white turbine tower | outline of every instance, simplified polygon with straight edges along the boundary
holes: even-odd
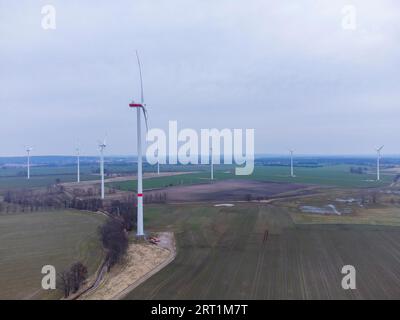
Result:
[[[76,148],[77,162],[77,183],[80,183],[80,151],[79,147]]]
[[[157,147],[157,175],[160,175],[160,169],[159,154],[159,150]]]
[[[214,163],[213,154],[213,150],[214,149],[210,148],[211,160],[211,180],[214,180]]]
[[[32,151],[32,147],[28,146],[26,147],[27,157],[27,179],[30,179],[30,152]]]
[[[291,177],[295,177],[294,173],[293,162],[293,156],[294,150],[289,150],[291,158]]]
[[[384,146],[382,144],[382,146],[376,149],[377,153],[377,181],[380,181],[380,166],[381,150],[382,150]]]
[[[136,108],[137,112],[137,160],[138,164],[137,171],[137,208],[137,232],[136,237],[140,238],[144,237],[143,218],[143,202],[142,165],[142,156],[141,121],[141,112],[143,112],[144,117],[147,129],[147,113],[146,106],[144,102],[143,83],[142,76],[141,65],[138,53],[136,50],[136,55],[139,71],[141,91],[141,102],[137,103],[133,101],[129,104],[129,107]]]
[[[106,139],[104,138],[103,142],[99,142],[100,156],[100,165],[101,183],[101,199],[103,199],[105,198],[104,185],[104,150],[106,147]]]

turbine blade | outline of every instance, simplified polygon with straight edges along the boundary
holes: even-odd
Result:
[[[136,49],[136,54],[139,70],[140,81],[141,89],[141,103],[143,106],[144,102],[144,97],[143,84],[142,75],[141,64],[138,52]]]
[[[144,107],[142,107],[142,109],[145,121],[146,128],[146,132],[148,132],[148,118],[147,109]]]
[[[106,144],[106,140],[108,136],[108,132],[106,132],[103,140],[103,145],[105,148]]]

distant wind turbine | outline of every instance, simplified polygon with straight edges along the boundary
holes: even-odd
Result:
[[[146,105],[144,102],[144,95],[142,74],[141,65],[138,53],[136,50],[136,55],[138,66],[140,79],[141,93],[141,100],[139,104],[133,101],[129,104],[129,107],[136,108],[137,112],[137,159],[138,163],[137,172],[138,177],[137,182],[138,182],[137,187],[137,232],[136,237],[140,238],[144,237],[143,218],[143,186],[142,179],[143,181],[142,170],[142,154],[141,121],[141,111],[143,114],[147,129],[147,114]]]
[[[214,163],[213,154],[213,150],[214,149],[210,148],[211,160],[211,180],[214,180]]]
[[[380,166],[381,150],[383,149],[384,145],[382,145],[382,146],[376,149],[377,153],[377,181],[380,181]]]
[[[293,162],[293,156],[294,150],[289,150],[291,158],[291,177],[295,177],[294,173]]]
[[[157,175],[160,175],[160,169],[159,154],[159,150],[157,147]]]
[[[80,183],[80,151],[79,147],[76,148],[77,162],[77,183]]]
[[[32,147],[28,146],[26,147],[27,157],[27,179],[30,179],[30,152],[32,151]]]
[[[104,138],[103,142],[99,142],[100,156],[100,165],[101,183],[101,199],[103,199],[105,198],[104,185],[104,150],[106,147],[106,139]]]

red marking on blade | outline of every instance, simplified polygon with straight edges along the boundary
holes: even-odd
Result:
[[[143,194],[141,193],[136,195],[139,197],[143,197]]]
[[[129,104],[130,107],[143,107],[142,104],[130,103],[132,104]]]

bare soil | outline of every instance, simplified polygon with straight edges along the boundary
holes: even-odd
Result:
[[[248,199],[248,194],[253,199],[259,198],[266,199],[292,192],[294,193],[307,188],[307,192],[311,192],[309,186],[299,184],[257,181],[253,180],[225,180],[207,184],[203,184],[187,186],[176,186],[163,189],[161,190],[167,193],[168,202],[188,202],[233,201],[244,201]],[[147,194],[160,192],[160,190],[148,191]]]

